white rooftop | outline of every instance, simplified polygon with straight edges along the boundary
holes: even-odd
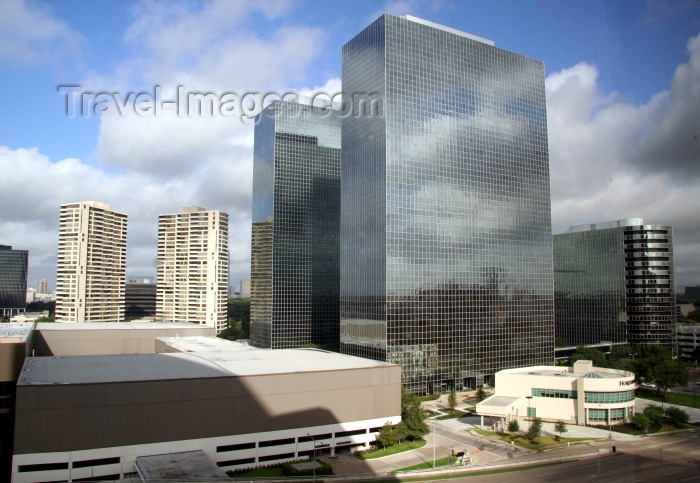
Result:
[[[189,328],[190,329],[200,327],[204,329],[209,327],[186,322],[94,322],[92,323],[38,323],[36,329],[43,332],[50,331],[83,330],[141,330]]]
[[[430,21],[409,15],[406,15],[401,18],[417,23],[441,30],[447,32],[471,39],[480,42],[493,46],[495,45],[494,41],[486,39],[482,37],[471,34],[449,27]]]
[[[0,323],[0,343],[3,343],[2,339],[12,339],[12,343],[18,340],[26,340],[31,331],[34,324],[33,322],[14,322],[12,323]]]
[[[614,379],[627,376],[631,377],[635,374],[626,371],[608,368],[594,367],[591,364],[587,366],[572,367],[554,366],[534,366],[504,370],[499,372],[511,374],[516,374],[526,376],[537,376],[550,377],[555,376],[572,379],[585,377],[592,378],[609,378]]]
[[[179,352],[168,353],[28,358],[19,378],[19,385],[87,384],[92,383],[143,381],[151,380],[284,374],[358,369],[394,365],[362,358],[314,349],[285,349],[273,350],[252,348],[246,345],[220,339],[199,337],[189,338],[159,338]]]

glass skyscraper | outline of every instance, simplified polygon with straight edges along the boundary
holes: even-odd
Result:
[[[572,345],[592,344],[606,341],[636,344],[659,344],[675,352],[675,302],[672,227],[662,225],[645,225],[641,218],[632,218],[623,220],[574,226],[565,233],[554,236],[555,309],[556,335]]]
[[[0,315],[5,316],[10,316],[25,310],[26,305],[28,262],[28,250],[13,250],[11,246],[4,245],[0,245]]]
[[[554,253],[555,301],[555,333],[562,345],[578,346],[608,342],[625,343],[627,339],[625,302],[626,298],[624,258],[622,251],[624,244],[622,230],[614,229],[579,230],[572,227],[571,231],[553,237]]]
[[[343,91],[346,102],[342,133],[341,294],[341,341],[341,352],[402,364],[403,383],[410,392],[420,393],[468,388],[493,381],[493,373],[504,368],[553,363],[554,346],[552,241],[544,71],[543,62],[495,47],[492,42],[416,18],[383,15],[343,47]],[[376,110],[356,101],[364,97],[377,99]]]
[[[276,100],[256,117],[254,149],[252,248],[251,273],[251,343],[257,347],[278,348],[294,348],[313,343],[328,349],[338,351],[340,228],[340,136],[341,120],[333,110]]]

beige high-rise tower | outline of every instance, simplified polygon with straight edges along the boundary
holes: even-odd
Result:
[[[92,201],[61,204],[60,215],[56,291],[56,306],[55,321],[60,322],[119,322],[124,320],[125,274],[126,270],[127,216],[128,215],[110,210],[107,203]]]
[[[208,325],[216,328],[217,333],[226,328],[226,308],[228,277],[228,214],[218,210],[208,210],[198,207],[184,207],[176,214],[159,215],[156,320],[186,322]]]

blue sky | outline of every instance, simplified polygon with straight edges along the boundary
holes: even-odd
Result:
[[[342,45],[382,13],[409,14],[494,40],[498,47],[543,60],[546,67],[554,233],[563,232],[569,225],[640,216],[650,223],[672,224],[675,230],[677,284],[700,284],[700,196],[697,192],[700,170],[700,2],[556,1],[240,1],[220,2],[1,2],[0,12],[0,243],[30,250],[30,286],[45,277],[54,287],[58,208],[61,203],[91,198],[110,203],[113,209],[129,213],[128,273],[155,274],[157,216],[194,204],[231,213],[231,284],[249,277],[252,156],[252,126],[232,119],[119,116],[67,118],[58,85],[77,84],[85,91],[128,93],[184,85],[190,90],[229,92],[339,91]]]

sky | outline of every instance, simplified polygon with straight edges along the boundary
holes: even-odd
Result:
[[[498,47],[541,60],[545,63],[551,179],[553,233],[563,233],[570,225],[639,217],[650,223],[673,225],[676,285],[700,285],[700,1],[458,1],[242,0],[197,2],[153,1],[54,2],[7,0],[0,2],[0,243],[29,251],[29,287],[45,277],[55,289],[59,206],[68,202],[94,200],[110,203],[110,208],[128,214],[127,275],[156,276],[157,216],[193,205],[229,212],[230,284],[238,287],[250,274],[253,123],[247,118],[263,106],[256,93],[334,94],[341,91],[342,46],[381,14],[412,15],[493,40]],[[179,88],[186,93],[230,94],[249,101],[226,113],[196,113],[174,108],[149,109],[149,99],[174,100]]]

